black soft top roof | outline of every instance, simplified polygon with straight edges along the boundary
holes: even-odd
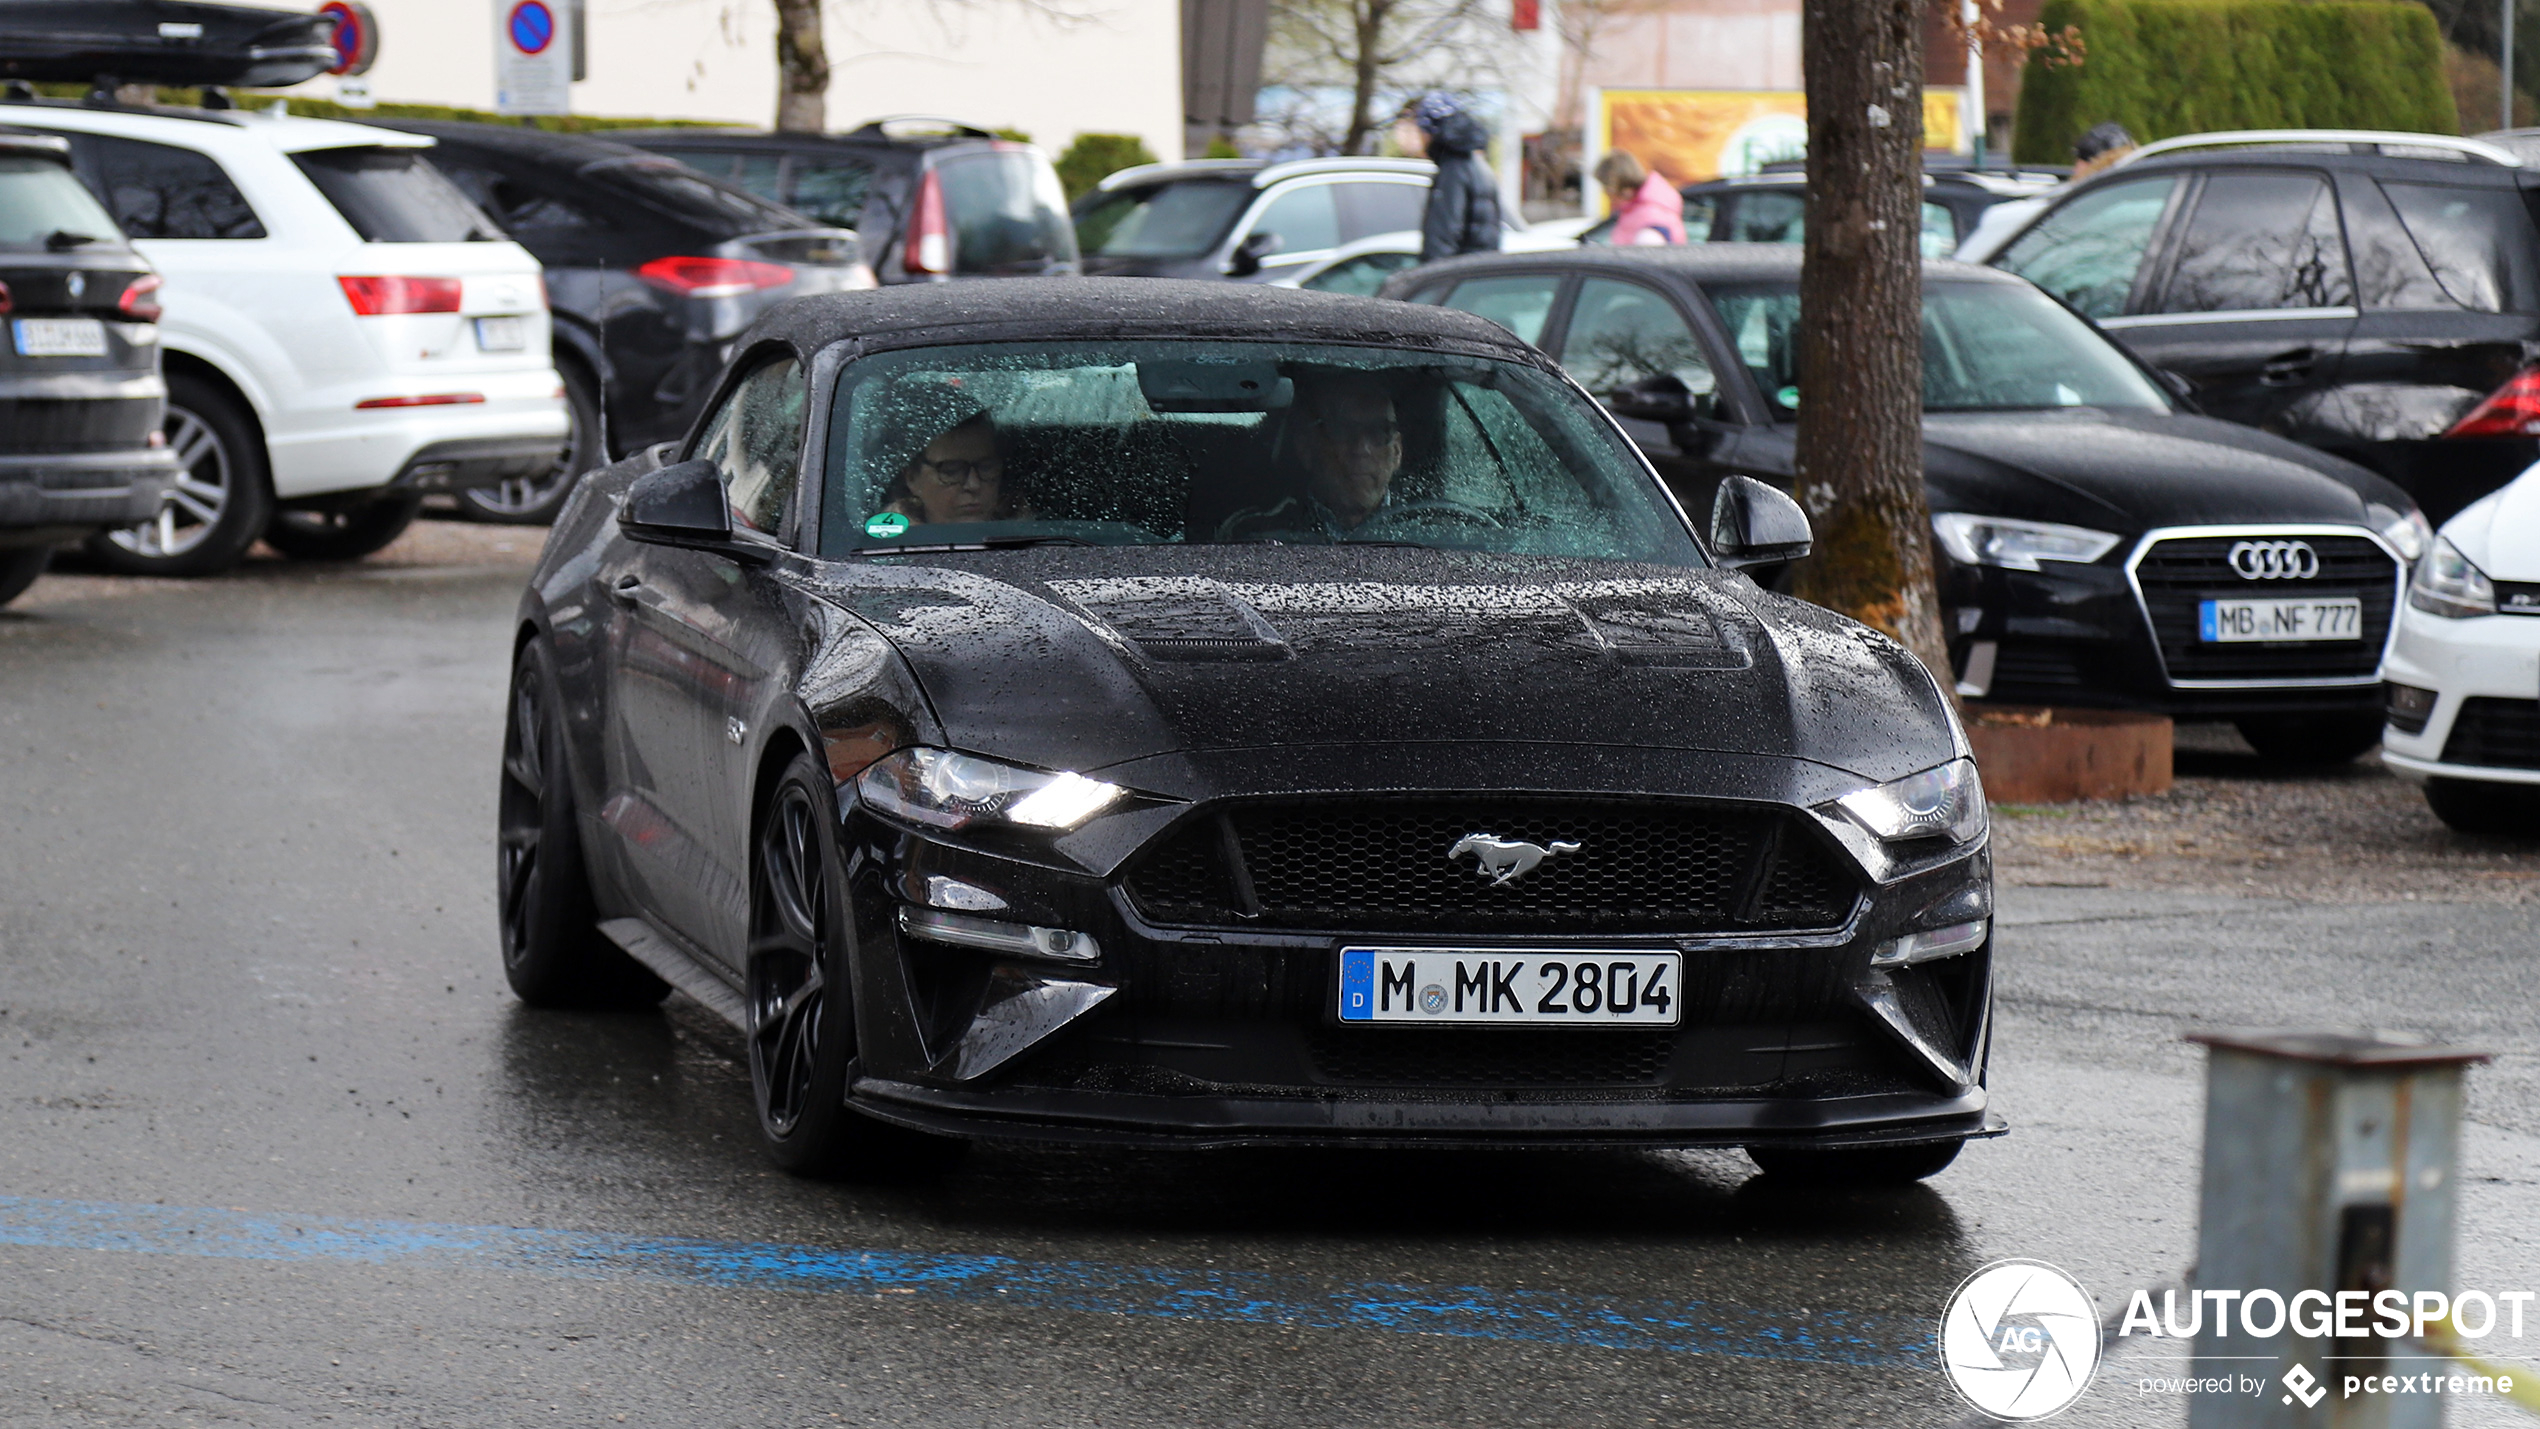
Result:
[[[807,354],[843,340],[861,339],[878,348],[1022,340],[1097,340],[1120,337],[1273,340],[1439,350],[1547,365],[1541,355],[1498,325],[1456,310],[1360,297],[1226,282],[1141,278],[1062,277],[982,280],[899,286],[794,299],[771,310],[745,336],[742,345],[781,339]]]
[[[1799,244],[1702,243],[1679,246],[1627,246],[1593,245],[1543,252],[1468,255],[1404,271],[1388,281],[1386,291],[1421,286],[1434,275],[1485,270],[1553,270],[1609,269],[1645,272],[1655,269],[1698,283],[1797,281],[1804,251]],[[2023,284],[2022,280],[1994,269],[1942,259],[1924,259],[1924,278]]]

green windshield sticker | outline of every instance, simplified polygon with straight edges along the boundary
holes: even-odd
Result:
[[[911,524],[910,518],[898,512],[886,511],[871,516],[864,524],[865,533],[870,537],[886,539],[899,537],[907,531]]]
[[[1799,390],[1796,385],[1782,387],[1775,395],[1777,403],[1787,409],[1795,410],[1799,404]]]

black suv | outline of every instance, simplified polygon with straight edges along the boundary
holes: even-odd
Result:
[[[845,135],[704,129],[614,132],[612,138],[667,156],[825,223],[857,231],[876,275],[885,283],[939,281],[952,278],[1070,275],[1078,271],[1077,242],[1056,171],[1038,148],[952,121],[920,118],[874,120]]]
[[[787,298],[872,285],[853,236],[639,149],[592,138],[462,122],[381,118],[376,125],[434,137],[426,157],[544,265],[553,317],[553,355],[575,424],[568,449],[551,473],[459,496],[471,515],[540,523],[553,517],[580,472],[686,432],[741,332],[763,310]]]
[[[151,519],[177,470],[160,431],[166,389],[160,374],[155,292],[161,281],[73,173],[65,139],[0,128],[0,374],[0,604],[17,596],[44,570],[54,546]]]
[[[2179,411],[2158,378],[2083,321],[2027,284],[1978,267],[1934,260],[1924,266],[1924,453],[1943,615],[1963,695],[2020,703],[2130,708],[2235,722],[2260,753],[2287,760],[2342,762],[2377,743],[2381,726],[2380,668],[2407,568],[2431,535],[2398,488],[2356,465],[2256,430]],[[1690,512],[1709,513],[1719,481],[1734,474],[1792,487],[1803,378],[1796,365],[1801,250],[1795,245],[1699,244],[1457,258],[1395,276],[1383,294],[1458,307],[1496,321],[1547,351],[1615,416]]]
[[[2355,459],[2404,487],[2437,525],[2540,457],[2540,236],[2532,212],[2540,176],[2502,146],[2444,136],[2282,130],[2261,135],[2188,136],[2145,146],[2117,168],[2063,192],[1989,260],[2034,282],[2098,322],[2149,364],[2184,378],[2201,410]]]

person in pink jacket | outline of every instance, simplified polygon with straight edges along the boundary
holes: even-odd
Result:
[[[1595,172],[1618,218],[1609,240],[1614,246],[1686,244],[1682,196],[1664,176],[1650,171],[1630,152],[1615,149],[1601,157]]]

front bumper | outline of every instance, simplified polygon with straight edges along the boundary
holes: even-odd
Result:
[[[1792,931],[1565,937],[1331,933],[1166,925],[1147,918],[1119,868],[1105,878],[1021,851],[918,834],[850,806],[843,828],[857,928],[855,981],[860,1051],[849,1100],[871,1116],[958,1136],[1189,1146],[1318,1143],[1374,1145],[1847,1145],[1947,1141],[2000,1133],[1982,1081],[1989,1042],[1991,945],[1913,968],[1873,969],[1873,949],[1975,885],[1990,911],[1990,854],[1982,844],[1882,887],[1866,879],[1840,926]],[[1339,948],[1372,942],[1518,951],[1589,947],[1682,952],[1682,1011],[1676,1028],[1342,1025],[1336,1016]],[[995,917],[1092,935],[1103,956],[1087,967],[964,949],[903,932],[901,909],[979,905],[982,890],[1004,904]]]
[[[76,540],[97,531],[133,525],[154,517],[177,471],[173,455],[161,448],[124,451],[56,454],[0,454],[0,547]]]
[[[2391,685],[2435,691],[2436,703],[2422,726],[2411,730],[2397,724],[2385,726],[2382,759],[2390,767],[2420,775],[2500,783],[2540,785],[2540,616],[2500,614],[2450,620],[2411,608],[2404,610],[2385,670]]]

